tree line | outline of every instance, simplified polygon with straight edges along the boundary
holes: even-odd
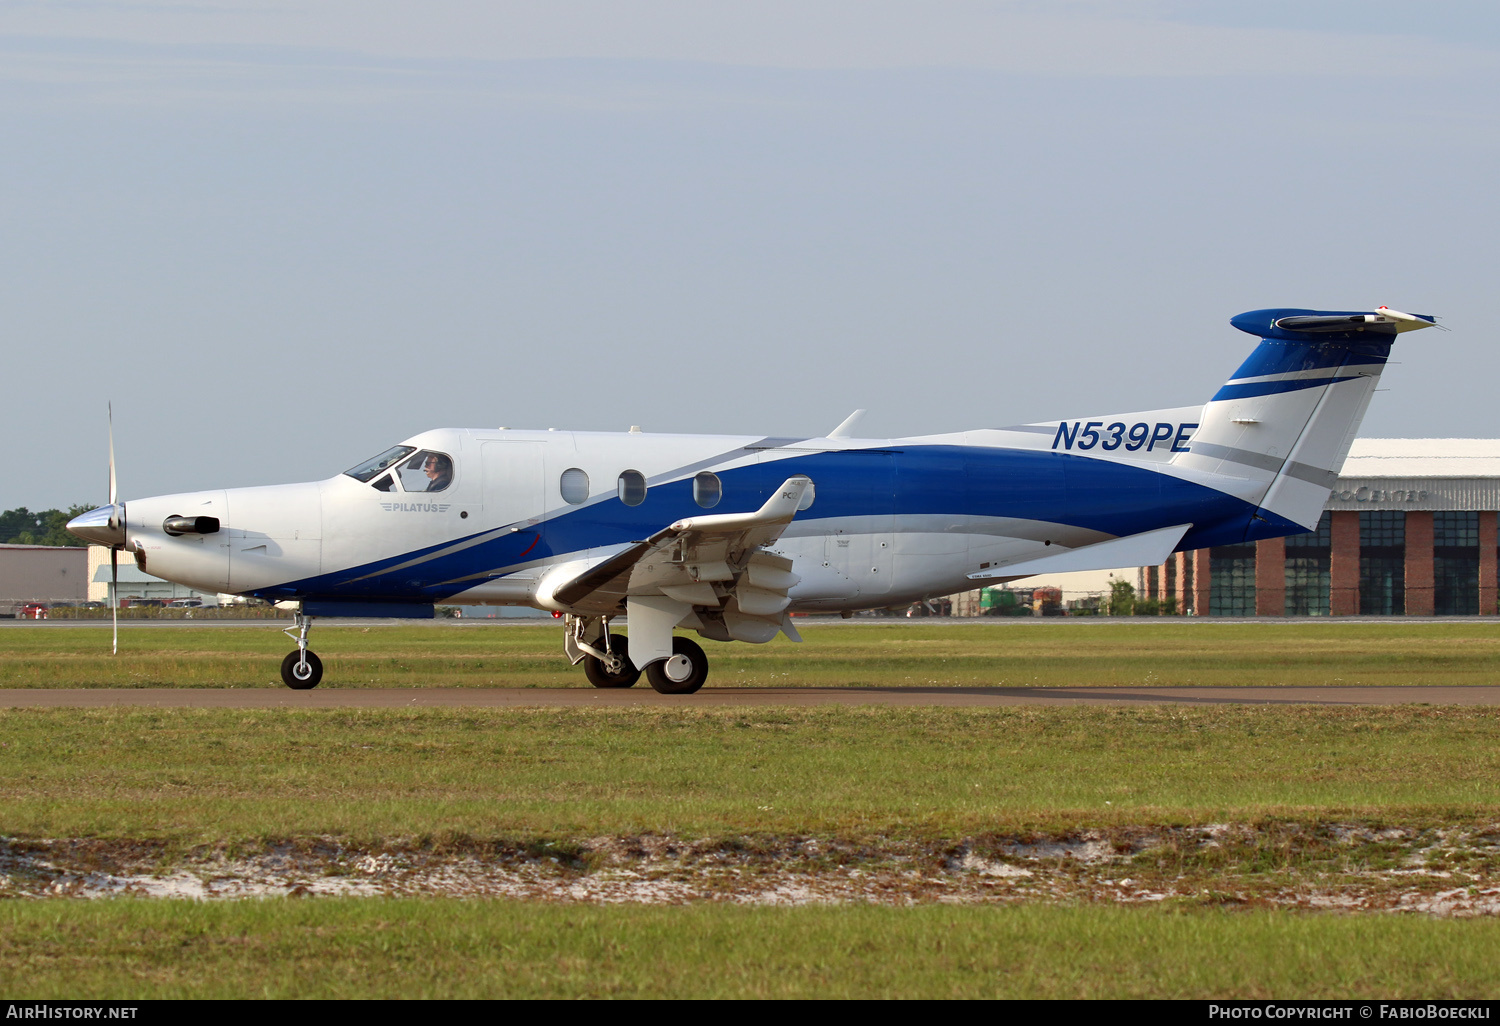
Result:
[[[25,507],[21,507],[0,513],[0,544],[21,544],[55,546],[80,546],[86,543],[66,532],[65,526],[68,521],[94,507],[89,505],[73,505],[66,510],[52,509],[34,512]]]

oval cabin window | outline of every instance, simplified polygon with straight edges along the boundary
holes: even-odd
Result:
[[[693,497],[698,506],[705,508],[712,508],[718,504],[722,496],[721,480],[714,473],[704,471],[696,475],[693,484]]]
[[[589,497],[589,478],[584,470],[577,468],[570,468],[562,472],[560,483],[561,496],[565,502],[576,505],[584,503]]]
[[[626,470],[620,474],[618,481],[618,494],[621,501],[628,506],[637,506],[644,502],[647,492],[646,480],[643,474],[635,470]]]
[[[804,491],[797,508],[799,512],[811,508],[815,500],[815,486],[810,480]]]

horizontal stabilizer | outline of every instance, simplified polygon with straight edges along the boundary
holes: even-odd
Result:
[[[1158,565],[1165,562],[1192,525],[1184,524],[1114,539],[1004,566],[993,567],[967,576],[970,580],[1011,579],[1046,573],[1057,573]]]
[[[1430,315],[1415,315],[1380,306],[1374,311],[1325,311],[1295,308],[1264,309],[1240,314],[1231,319],[1231,326],[1263,338],[1290,341],[1304,341],[1322,338],[1354,339],[1362,335],[1393,337],[1399,333],[1435,326],[1436,318]]]

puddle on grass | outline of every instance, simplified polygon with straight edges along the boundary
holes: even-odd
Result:
[[[123,896],[204,900],[333,896],[449,896],[558,902],[672,904],[709,901],[769,905],[853,902],[889,904],[1029,902],[1139,904],[1175,901],[1187,904],[1339,912],[1402,912],[1447,917],[1500,915],[1500,825],[1420,827],[1280,823],[1122,828],[1054,836],[968,838],[960,843],[799,837],[741,837],[693,839],[654,835],[592,838],[548,843],[466,842],[437,847],[397,838],[375,848],[347,846],[334,838],[306,838],[263,847],[168,852],[158,843],[90,839],[0,840],[0,897],[27,899],[93,899]]]

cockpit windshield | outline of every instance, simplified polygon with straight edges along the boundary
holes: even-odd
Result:
[[[349,476],[361,482],[368,482],[377,475],[399,462],[404,458],[415,451],[415,447],[407,445],[394,447],[379,455],[345,472]]]
[[[409,493],[444,491],[452,484],[454,476],[454,461],[449,455],[429,450],[418,450],[413,446],[401,444],[345,472],[346,475],[371,485],[378,491],[389,492],[397,489]]]

